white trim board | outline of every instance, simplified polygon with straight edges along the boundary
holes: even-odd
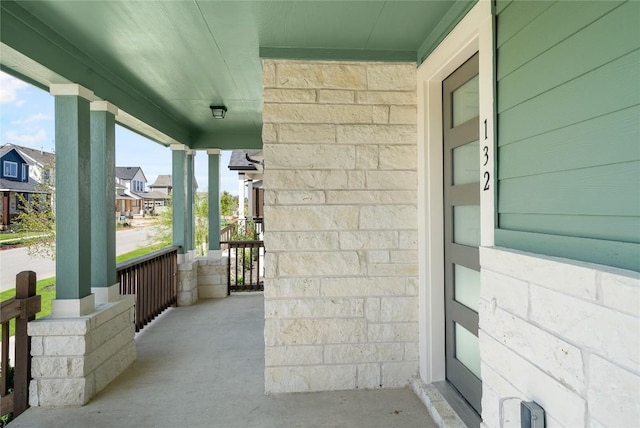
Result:
[[[491,3],[487,0],[480,0],[424,62],[417,70],[418,106],[418,190],[419,228],[418,232],[419,250],[419,303],[420,375],[425,384],[445,380],[444,283],[443,191],[442,112],[442,81],[474,54],[479,53],[481,159],[485,159],[482,146],[487,145],[488,163],[481,168],[481,179],[488,171],[490,191],[481,192],[481,246],[492,246],[494,229],[493,137],[494,133],[493,114],[493,44]],[[485,136],[485,119],[487,127]]]

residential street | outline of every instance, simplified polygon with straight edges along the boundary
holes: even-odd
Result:
[[[16,274],[24,270],[32,270],[36,272],[38,280],[55,275],[55,261],[39,258],[33,258],[28,255],[26,247],[0,251],[0,291],[4,291],[15,287],[15,278]],[[149,236],[153,228],[149,226],[145,227],[140,226],[133,228],[120,230],[116,232],[116,254],[118,255],[132,251],[139,247],[150,244]]]

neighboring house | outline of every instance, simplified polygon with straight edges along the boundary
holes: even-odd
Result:
[[[148,186],[151,191],[156,192],[160,194],[167,195],[171,195],[172,183],[172,175],[158,175],[155,182]]]
[[[173,186],[172,181],[172,175],[168,175],[158,175],[154,183],[148,186],[150,190],[145,196],[149,201],[149,207],[155,206],[159,207],[168,205]],[[193,178],[194,192],[198,190],[198,185],[195,176]]]
[[[55,158],[53,153],[46,152],[12,144],[5,144],[0,147],[0,213],[1,217],[0,226],[2,230],[8,229],[15,217],[20,213],[20,194],[26,201],[31,201],[32,195],[36,193],[50,193],[41,185],[52,181]]]
[[[248,213],[244,213],[244,204],[239,203],[239,207],[238,218],[263,218],[264,214],[264,198],[263,175],[264,171],[263,160],[264,156],[262,150],[234,150],[231,155],[228,167],[230,171],[237,171],[239,183],[239,201],[246,199],[248,200]]]
[[[116,185],[120,187],[121,191],[119,194],[121,198],[116,198],[119,203],[116,207],[116,211],[121,215],[128,217],[132,217],[134,215],[143,214],[145,199],[143,195],[146,191],[146,187],[147,179],[143,172],[141,167],[116,167],[115,171]]]

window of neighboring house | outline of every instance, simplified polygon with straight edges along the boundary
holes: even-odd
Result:
[[[4,161],[3,164],[3,175],[6,177],[10,177],[17,178],[18,175],[17,170],[17,164],[16,162],[8,161]]]
[[[22,181],[28,181],[28,166],[25,164],[23,164],[22,167]]]

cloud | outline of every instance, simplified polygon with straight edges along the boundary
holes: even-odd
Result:
[[[6,131],[5,136],[9,142],[19,143],[26,144],[34,144],[39,143],[46,140],[46,133],[44,129],[40,129],[38,132],[31,134],[21,134],[17,132],[13,131]]]
[[[36,123],[42,121],[51,120],[50,116],[46,115],[42,113],[37,113],[24,119],[19,120],[15,120],[10,123],[13,125],[22,126]]]
[[[19,98],[19,94],[20,90],[28,88],[28,84],[20,80],[6,74],[0,72],[0,104],[7,104],[14,103],[19,106],[23,105],[25,101]]]

